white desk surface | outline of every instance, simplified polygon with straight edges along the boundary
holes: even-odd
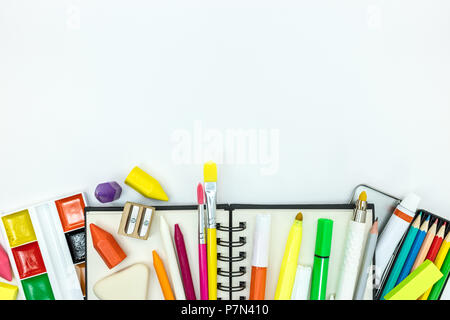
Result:
[[[91,205],[98,204],[92,194],[97,183],[115,179],[121,183],[134,165],[139,165],[160,180],[172,203],[194,203],[195,186],[202,178],[202,157],[192,145],[192,157],[183,165],[173,160],[177,133],[188,133],[195,141],[195,128],[201,127],[205,135],[213,129],[224,135],[230,129],[278,130],[280,143],[272,145],[280,160],[271,162],[278,168],[267,176],[262,172],[264,157],[257,155],[256,164],[225,163],[219,167],[218,202],[240,203],[306,203],[347,202],[354,187],[360,183],[367,183],[400,197],[413,190],[423,197],[422,207],[450,218],[450,63],[449,2],[353,0],[340,5],[331,0],[315,2],[279,1],[164,1],[96,1],[66,0],[22,1],[6,0],[0,3],[1,20],[0,37],[0,132],[1,152],[0,209],[7,210],[78,190],[86,190]],[[125,189],[122,199],[143,200],[133,190]],[[202,151],[212,146],[204,141]],[[231,151],[224,146],[227,156]]]
[[[445,217],[450,218],[450,62],[450,23],[448,17],[450,2],[353,0],[341,3],[331,0],[315,1],[257,0],[207,1],[106,1],[61,0],[25,1],[5,0],[0,3],[0,155],[0,209],[8,210],[79,190],[86,191],[90,205],[98,205],[92,193],[97,183],[114,180],[121,183],[134,165],[140,165],[161,182],[173,204],[194,203],[196,183],[202,180],[202,161],[210,156],[199,153],[196,143],[206,152],[211,146],[211,134],[225,135],[228,130],[275,130],[279,135],[278,143],[272,143],[272,172],[264,174],[264,153],[256,156],[256,163],[232,161],[219,166],[218,203],[347,203],[356,184],[366,183],[400,197],[413,190],[423,197],[422,207]],[[192,138],[192,146],[185,149],[186,162],[180,164],[173,156],[180,146],[176,139],[180,134]],[[130,199],[152,204],[125,187],[119,205]],[[223,152],[228,156],[233,150],[224,146]]]

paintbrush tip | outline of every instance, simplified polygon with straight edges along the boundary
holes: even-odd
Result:
[[[217,182],[217,165],[213,161],[209,161],[204,164],[204,181],[207,182]]]
[[[200,182],[197,187],[197,196],[198,204],[200,205],[204,204],[204,193],[203,186]]]

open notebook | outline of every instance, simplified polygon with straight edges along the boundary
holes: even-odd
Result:
[[[347,228],[353,212],[353,205],[217,205],[218,271],[218,298],[225,300],[248,299],[249,291],[254,226],[256,214],[268,214],[272,215],[270,250],[266,292],[266,299],[273,299],[284,249],[290,228],[298,211],[303,212],[303,233],[299,259],[299,264],[312,266],[313,261],[317,223],[318,218],[328,218],[334,220],[332,245],[327,290],[327,298],[336,291]],[[185,239],[196,296],[199,297],[197,206],[158,206],[152,223],[148,240],[141,240],[122,236],[117,234],[123,208],[117,207],[86,208],[86,224],[94,223],[112,234],[127,255],[126,259],[112,269],[108,269],[93,247],[89,227],[87,229],[87,299],[97,299],[93,291],[93,287],[97,281],[113,273],[138,262],[146,263],[150,270],[148,299],[155,300],[164,299],[153,267],[152,250],[156,250],[165,263],[166,258],[159,232],[160,215],[164,216],[170,227],[173,236],[174,224],[178,223]],[[369,205],[366,223],[367,235],[374,218],[374,205]],[[369,277],[365,298],[372,299],[372,278]]]

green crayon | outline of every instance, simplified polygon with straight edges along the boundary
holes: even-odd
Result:
[[[327,219],[319,219],[318,223],[316,239],[314,260],[311,283],[310,300],[326,300],[326,293],[328,273],[329,258],[331,250],[333,224],[333,220]]]

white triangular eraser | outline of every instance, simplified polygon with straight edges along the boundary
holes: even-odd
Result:
[[[149,269],[145,264],[137,263],[100,280],[95,284],[93,289],[96,296],[102,300],[146,300],[147,296],[148,288]]]

